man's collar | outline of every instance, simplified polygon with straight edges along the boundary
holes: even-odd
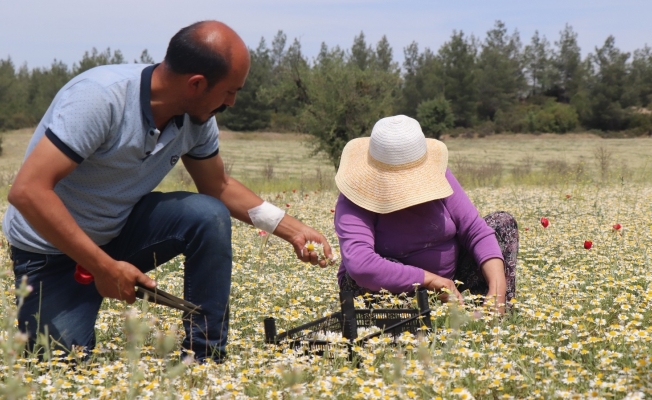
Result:
[[[157,130],[154,120],[151,105],[151,81],[153,72],[156,67],[161,64],[153,64],[143,69],[141,73],[140,94],[140,101],[142,113],[148,125],[149,129],[148,131],[152,131]],[[179,115],[174,117],[175,123],[179,129],[183,126],[184,119],[184,115]]]

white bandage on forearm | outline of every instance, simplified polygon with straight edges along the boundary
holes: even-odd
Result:
[[[248,210],[248,214],[251,219],[253,225],[257,228],[272,234],[285,215],[285,212],[279,208],[265,201],[260,205]]]

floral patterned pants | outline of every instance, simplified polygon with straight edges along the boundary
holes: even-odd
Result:
[[[497,240],[505,261],[504,268],[506,283],[506,303],[515,297],[516,285],[516,267],[519,244],[519,238],[517,222],[508,212],[500,211],[487,215],[484,219],[491,228],[495,230]],[[458,288],[460,292],[468,290],[473,294],[485,295],[489,289],[480,268],[475,261],[472,252],[463,248],[459,255],[454,279],[464,283]],[[346,273],[340,289],[353,291],[355,297],[374,292],[368,289],[361,287]]]

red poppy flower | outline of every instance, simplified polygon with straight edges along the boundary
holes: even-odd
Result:
[[[593,242],[588,240],[584,242],[584,248],[588,250],[591,249],[593,243],[591,243]]]
[[[290,205],[291,204],[286,204],[286,208],[287,206],[289,209]]]
[[[620,230],[622,228],[621,224],[617,223],[613,225],[613,229],[616,230]]]
[[[333,209],[331,209],[330,212],[333,213],[336,211]]]
[[[292,189],[292,192],[295,193],[296,193],[296,189]]]
[[[571,195],[570,194],[566,194],[566,199],[570,199],[571,197]]]
[[[547,228],[549,225],[549,221],[546,217],[542,217],[540,220],[541,225],[545,228]]]

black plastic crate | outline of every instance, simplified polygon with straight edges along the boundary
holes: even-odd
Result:
[[[352,345],[360,345],[372,338],[385,334],[390,334],[395,337],[406,331],[417,333],[424,326],[430,329],[431,325],[427,291],[423,288],[416,291],[418,309],[355,309],[353,299],[353,293],[349,291],[340,292],[341,311],[332,314],[281,333],[277,334],[275,319],[271,317],[264,319],[265,342],[269,344],[286,344],[292,348],[302,348],[307,346],[310,353],[322,355],[332,342],[317,338],[319,333],[334,332],[341,332],[350,350]],[[359,338],[357,331],[358,327],[376,327],[381,330]]]

